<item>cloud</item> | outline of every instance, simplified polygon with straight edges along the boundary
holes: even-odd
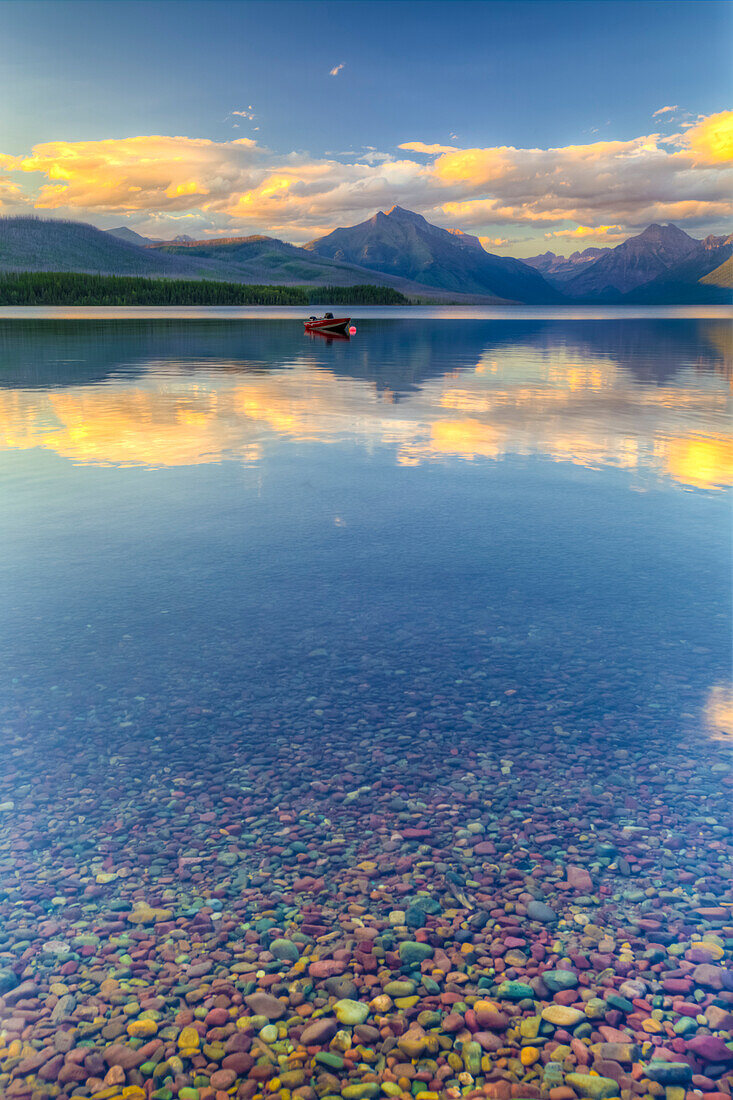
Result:
[[[733,111],[724,111],[705,117],[686,131],[680,140],[687,146],[696,166],[705,165],[720,165],[733,162]]]
[[[433,175],[446,189],[453,188],[463,196],[443,203],[442,210],[463,226],[485,227],[501,223],[574,223],[579,226],[616,225],[628,231],[655,220],[682,219],[693,225],[733,215],[733,159],[731,111],[705,118],[673,142],[654,133],[626,141],[603,141],[544,150],[501,147],[456,150],[438,155],[432,165]]]
[[[19,185],[6,177],[0,177],[0,209],[6,206],[27,205],[27,199]]]
[[[128,217],[161,235],[183,216],[192,220],[188,232],[221,233],[264,231],[295,240],[307,240],[338,225],[353,224],[396,204],[418,211],[441,226],[475,231],[498,247],[518,242],[512,228],[541,241],[540,230],[571,240],[589,237],[620,239],[654,221],[677,221],[687,228],[722,233],[733,212],[733,112],[725,111],[698,119],[690,128],[666,137],[653,133],[622,141],[600,141],[546,149],[505,146],[466,148],[416,141],[402,143],[395,155],[372,148],[317,157],[304,152],[276,153],[248,137],[223,142],[182,136],[150,135],[92,141],[49,141],[20,156],[0,155],[2,212],[30,207],[85,219]]]
[[[344,69],[346,63],[340,63],[330,70],[329,75],[334,77],[338,75],[340,71]]]
[[[548,237],[581,239],[586,238],[602,238],[608,240],[612,240],[623,239],[627,236],[618,225],[601,225],[593,227],[579,225],[573,229],[566,229],[554,231],[546,236]]]
[[[14,172],[38,174],[47,180],[36,193],[33,203],[37,208],[125,213],[138,211],[148,213],[186,211],[200,204],[201,199],[226,201],[234,189],[256,187],[266,173],[252,138],[219,143],[204,139],[152,135],[124,139],[72,142],[50,142],[36,145],[29,156],[0,157],[0,164]]]
[[[244,118],[250,121],[254,120],[255,116],[252,105],[251,105],[244,109],[231,111],[230,115]]]
[[[670,106],[664,106],[652,113],[652,117],[658,117],[663,115],[669,113],[675,112],[679,110],[679,105],[672,105]]]
[[[399,145],[398,148],[401,150],[412,151],[425,154],[438,154],[454,152],[456,147],[437,144],[428,144],[421,142],[407,142]]]

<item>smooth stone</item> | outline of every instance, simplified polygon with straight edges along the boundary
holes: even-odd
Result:
[[[302,1033],[300,1039],[300,1043],[305,1046],[309,1046],[324,1045],[330,1042],[336,1034],[338,1027],[337,1021],[330,1017],[326,1017],[315,1020],[306,1027]]]
[[[505,981],[499,987],[497,993],[497,998],[514,1001],[519,1001],[527,999],[535,999],[535,992],[529,985],[516,981]]]
[[[645,1076],[663,1086],[690,1085],[692,1078],[692,1068],[688,1063],[680,1062],[652,1061],[645,1067]]]
[[[521,1020],[520,1025],[520,1035],[524,1038],[532,1040],[537,1039],[541,1023],[541,1017],[537,1016],[532,1016]]]
[[[692,977],[696,986],[701,986],[719,991],[726,989],[730,991],[733,990],[733,972],[727,971],[723,967],[718,967],[708,963],[701,963],[695,967],[692,973]]]
[[[733,1051],[720,1037],[709,1035],[700,1035],[687,1041],[687,1049],[693,1052],[695,1056],[706,1062],[713,1063],[727,1063],[733,1061]]]
[[[387,983],[384,987],[384,993],[394,998],[411,997],[415,992],[416,986],[414,982],[407,980],[394,980]]]
[[[14,989],[19,984],[18,979],[13,971],[6,968],[0,968],[0,996]]]
[[[481,1073],[481,1061],[483,1052],[482,1047],[477,1041],[469,1041],[463,1045],[462,1053],[464,1064],[466,1071],[474,1077]]]
[[[341,1090],[341,1097],[345,1100],[373,1100],[380,1095],[381,1087],[379,1083],[375,1082],[363,1082],[343,1086]]]
[[[329,978],[324,983],[324,987],[327,992],[338,999],[350,999],[354,1000],[358,998],[358,989],[355,983],[349,978],[344,975]]]
[[[409,1059],[417,1059],[425,1049],[428,1040],[422,1030],[411,1029],[397,1039],[397,1045],[400,1051]]]
[[[542,1019],[558,1027],[565,1028],[572,1028],[586,1020],[585,1014],[581,1010],[568,1006],[553,1004],[543,1009],[541,1013]]]
[[[541,973],[540,978],[550,992],[556,993],[565,990],[570,990],[576,988],[578,984],[578,976],[572,971],[562,970],[558,970],[546,971]]]
[[[193,1027],[184,1027],[178,1037],[177,1044],[180,1049],[197,1049],[200,1044],[200,1037],[198,1031]]]
[[[595,1059],[602,1061],[613,1061],[622,1064],[631,1064],[638,1059],[639,1053],[639,1048],[637,1044],[629,1043],[610,1042],[591,1044],[590,1050]]]
[[[588,1074],[568,1073],[565,1079],[567,1084],[582,1097],[586,1097],[590,1100],[605,1100],[609,1098],[619,1096],[620,1092],[619,1084],[611,1078]]]
[[[488,1053],[495,1053],[505,1045],[505,1040],[501,1037],[490,1031],[481,1031],[473,1033],[473,1039],[480,1044],[483,1050]]]
[[[271,995],[263,992],[257,992],[245,997],[245,1001],[255,1014],[264,1016],[271,1020],[276,1020],[281,1018],[286,1012],[286,1007],[283,1002]]]
[[[283,938],[279,938],[272,941],[269,946],[269,950],[274,957],[282,961],[289,961],[294,962],[298,960],[300,955],[297,945],[293,941]]]
[[[557,915],[554,910],[545,904],[536,900],[531,900],[527,906],[527,915],[530,919],[544,923],[555,923],[558,919]]]
[[[421,943],[414,941],[402,941],[399,946],[399,955],[402,962],[409,964],[418,964],[433,956],[435,950],[428,944]]]
[[[233,1070],[227,1069],[218,1069],[210,1076],[210,1086],[216,1090],[226,1091],[234,1084],[237,1075]]]
[[[321,1051],[316,1054],[314,1060],[318,1065],[322,1065],[335,1070],[343,1069],[344,1065],[344,1058],[335,1052],[325,1051]]]
[[[361,1002],[349,999],[344,999],[336,1002],[333,1008],[339,1023],[348,1026],[353,1026],[364,1023],[369,1014],[369,1009],[368,1005]]]

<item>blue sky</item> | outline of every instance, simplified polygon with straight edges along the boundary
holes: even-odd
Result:
[[[48,216],[75,216],[103,225],[123,223],[160,234],[269,231],[298,240],[333,226],[358,221],[391,200],[417,209],[441,224],[456,224],[496,243],[497,250],[526,252],[545,240],[567,252],[573,240],[546,234],[605,228],[599,237],[628,234],[648,212],[685,213],[679,202],[699,202],[688,217],[673,217],[696,233],[726,228],[723,188],[713,186],[720,155],[701,167],[697,156],[694,179],[680,180],[680,160],[660,174],[657,152],[680,154],[685,145],[664,142],[731,107],[730,57],[733,6],[712,0],[693,2],[454,2],[182,2],[5,0],[0,6],[0,59],[5,85],[0,123],[0,201],[7,213],[29,204]],[[595,150],[604,187],[614,158],[649,156],[650,187],[637,179],[638,201],[627,195],[630,163],[624,163],[624,203],[537,205],[537,193],[548,173],[547,157],[540,170],[521,152],[634,141],[658,134],[656,150]],[[494,189],[491,164],[459,180],[445,153],[399,149],[419,142],[452,150],[516,149],[517,157],[493,168],[505,183]],[[208,141],[216,148],[189,158],[189,146],[151,146],[146,160],[169,161],[171,178],[139,178],[140,145],[130,170],[128,140],[152,135]],[[106,183],[118,160],[130,195],[146,196],[128,203]],[[70,143],[84,155],[88,187],[78,188],[78,170],[68,160]],[[582,201],[589,183],[572,178],[566,184]],[[520,173],[526,182],[512,191],[505,180]],[[534,201],[534,216],[522,218],[518,207]],[[34,148],[51,145],[53,156],[33,157]],[[547,220],[565,210],[579,216]],[[565,156],[558,171],[571,171]]]

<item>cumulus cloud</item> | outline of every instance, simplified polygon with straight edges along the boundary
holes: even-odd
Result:
[[[687,147],[695,166],[733,164],[733,111],[725,111],[710,115],[693,124],[680,139],[682,144]]]
[[[562,239],[625,235],[653,221],[676,221],[691,229],[722,232],[733,211],[733,111],[724,111],[699,119],[687,129],[666,137],[653,133],[622,141],[599,141],[548,149],[505,146],[468,148],[416,141],[402,143],[395,155],[370,148],[354,153],[315,157],[305,153],[276,153],[250,138],[227,141],[160,135],[86,141],[41,143],[22,156],[0,155],[4,176],[0,191],[4,212],[24,205],[82,218],[127,217],[161,231],[182,217],[191,218],[191,228],[202,232],[265,231],[294,240],[307,240],[338,225],[353,224],[395,204],[419,211],[438,224],[472,230],[501,248],[519,226],[536,238],[546,231]]]
[[[26,205],[28,201],[26,197],[18,184],[6,177],[0,177],[0,210],[5,207]]]
[[[652,113],[652,117],[657,117],[662,116],[666,114],[675,112],[679,110],[679,105],[671,105],[667,106],[664,106]]]
[[[329,71],[329,75],[334,77],[338,75],[345,67],[345,63],[340,63]]]
[[[458,150],[439,154],[432,164],[433,174],[446,188],[453,187],[463,192],[463,197],[446,201],[442,209],[462,225],[482,227],[493,224],[570,222],[580,226],[615,225],[633,229],[651,221],[680,219],[699,224],[733,215],[733,112],[722,112],[700,121],[671,144],[655,133],[626,141],[604,141],[544,150],[501,147]]]

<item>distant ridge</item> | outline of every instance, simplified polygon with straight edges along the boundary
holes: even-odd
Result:
[[[564,284],[565,292],[577,298],[594,298],[628,294],[660,277],[664,277],[673,269],[696,254],[704,251],[702,244],[674,225],[653,224],[640,233],[605,253]]]
[[[0,218],[0,271],[60,271],[159,276],[200,277],[200,268],[154,252],[84,223],[54,219],[47,220],[31,217]]]
[[[104,231],[110,235],[139,247],[145,247],[157,243],[155,239],[146,237],[127,227],[123,226]]]
[[[611,248],[590,247],[584,250],[574,252],[568,257],[561,256],[551,251],[524,259],[525,263],[539,271],[550,281],[562,289],[563,284],[576,275],[582,267],[595,261],[605,253],[610,252]]]
[[[404,293],[428,293],[430,288],[409,280],[338,258],[333,259],[269,236],[258,234],[249,236],[155,243],[151,251],[189,260],[198,260],[238,272],[241,281],[276,284],[321,284],[338,285],[371,284],[390,286]]]

